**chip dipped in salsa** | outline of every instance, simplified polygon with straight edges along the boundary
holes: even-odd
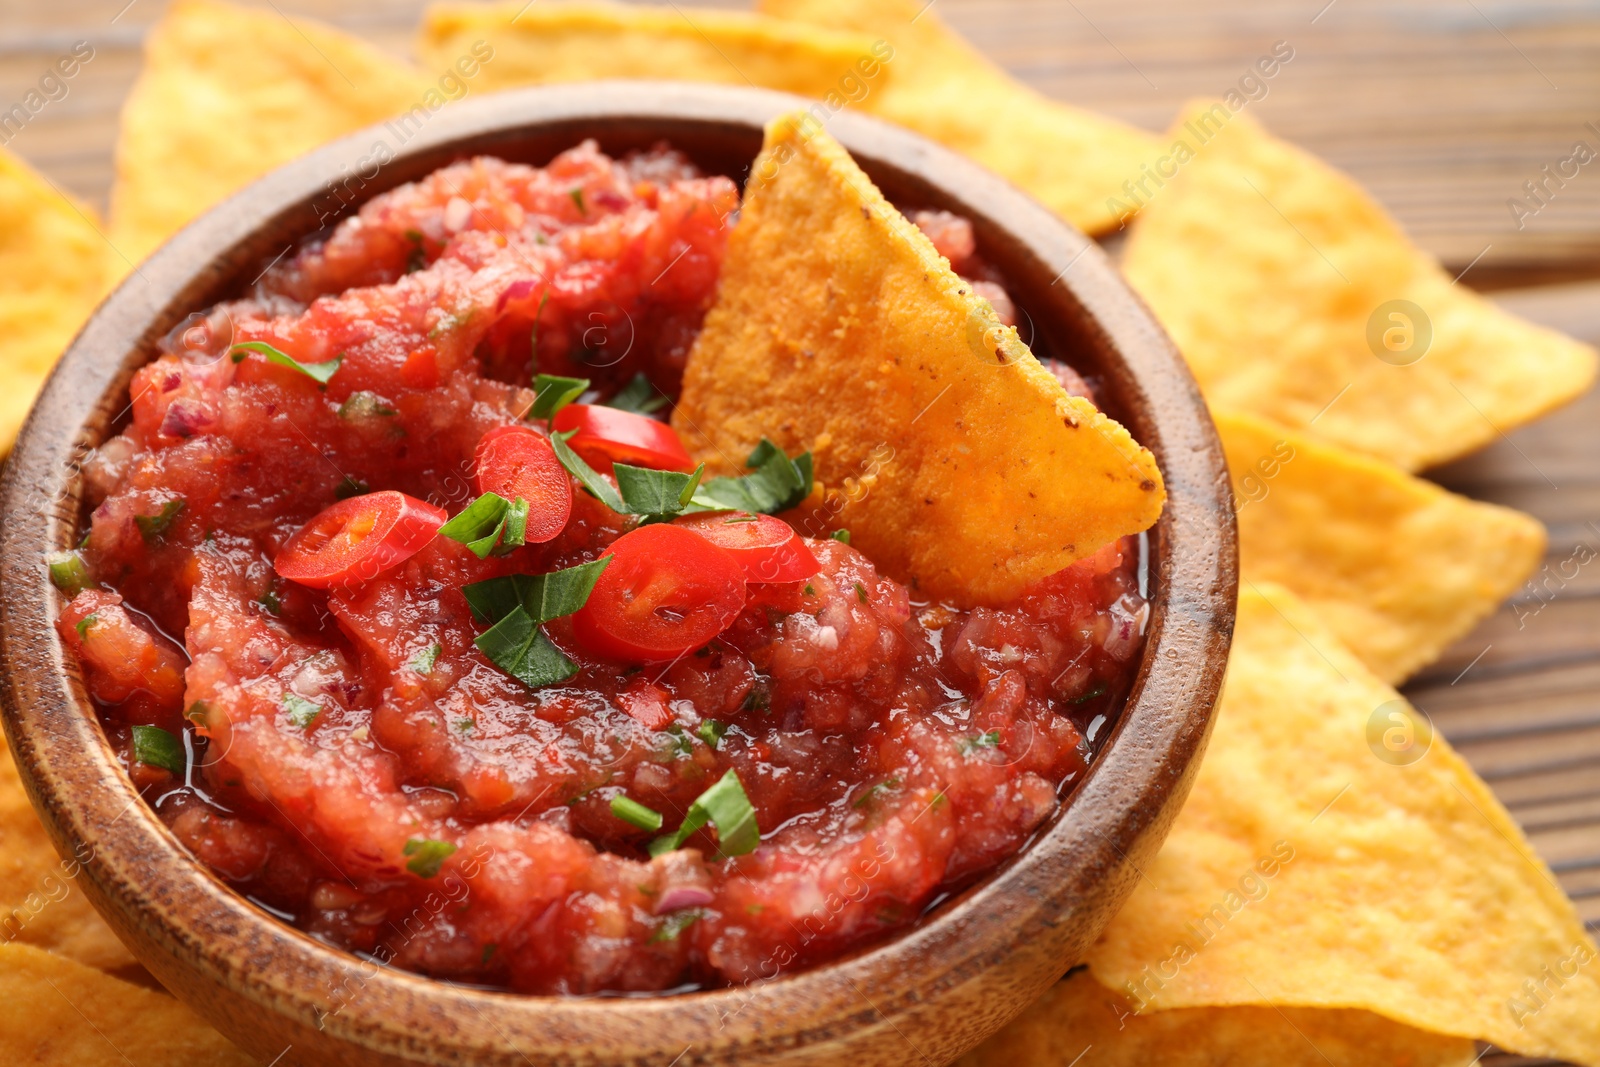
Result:
[[[998,605],[934,600],[878,567],[815,507],[832,472],[767,440],[711,474],[665,419],[721,276],[740,191],[665,146],[613,160],[585,142],[542,167],[473,158],[381,195],[267,270],[248,293],[190,317],[130,383],[131,419],[83,467],[89,512],[78,548],[47,560],[63,599],[58,625],[134,782],[180,842],[243,895],[322,941],[427,975],[535,993],[663,991],[734,984],[825,961],[898,931],[1024,846],[1081,777],[1133,682],[1147,618],[1139,536],[1117,539]],[[937,247],[996,309],[1011,314],[1003,279],[983,262],[966,219],[940,212],[917,218]],[[1062,363],[1056,377],[1080,396],[1093,387]]]

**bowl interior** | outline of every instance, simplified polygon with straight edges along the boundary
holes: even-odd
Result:
[[[903,935],[825,966],[790,975],[779,962],[750,985],[677,997],[549,999],[472,990],[384,969],[328,948],[255,909],[189,856],[138,798],[103,737],[78,674],[54,634],[55,599],[39,559],[68,544],[79,513],[76,463],[125,418],[127,381],[185,315],[246,289],[270,261],[378,193],[465,157],[482,153],[539,165],[587,137],[612,154],[667,141],[707,170],[742,178],[760,147],[765,120],[809,102],[758,91],[616,83],[499,94],[453,105],[404,142],[389,126],[358,133],[275,172],[203,217],[142,266],[100,309],[63,359],[22,434],[3,483],[7,515],[42,514],[46,522],[10,523],[0,535],[0,669],[6,728],[35,802],[57,843],[91,841],[96,853],[85,865],[89,895],[152,971],[219,1028],[265,1058],[299,1046],[284,1062],[321,1062],[337,1048],[353,1062],[619,1062],[667,1062],[688,1047],[701,1062],[827,1062],[846,1050],[868,1064],[903,1060],[907,1041],[934,1060],[949,1058],[996,1028],[1075,961],[1125,896],[1185,795],[1216,698],[1231,628],[1236,562],[1225,466],[1205,409],[1178,355],[1093,243],[990,174],[910,134],[852,114],[833,116],[829,127],[895,204],[952,210],[972,219],[982,254],[1003,273],[1025,319],[1023,338],[1098,378],[1104,407],[1155,453],[1168,482],[1168,509],[1150,536],[1151,623],[1138,679],[1112,733],[1072,797],[1021,853]]]

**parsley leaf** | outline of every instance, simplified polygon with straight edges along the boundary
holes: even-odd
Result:
[[[669,399],[663,394],[659,392],[643,373],[635,375],[624,387],[609,400],[604,402],[606,406],[642,415],[653,414],[669,404]]]
[[[536,623],[543,623],[576,612],[584,605],[600,575],[612,559],[608,556],[592,562],[550,573],[535,575],[518,574],[493,578],[463,586],[461,591],[474,615],[481,622],[497,623],[520,607]]]
[[[266,342],[247,342],[234,345],[231,350],[233,363],[241,363],[249,352],[255,352],[264,356],[268,362],[296,371],[325,386],[340,366],[344,357],[343,352],[328,361],[317,363],[302,363]]]
[[[537,374],[535,381],[535,401],[528,414],[529,418],[550,419],[561,409],[578,398],[591,384],[588,378],[576,378]]]
[[[768,439],[764,438],[746,461],[753,473],[737,477],[718,477],[705,482],[694,496],[693,503],[703,510],[731,509],[755,513],[773,514],[797,506],[810,494],[813,481],[812,458],[809,452],[790,458]]]
[[[436,876],[442,867],[443,861],[457,850],[457,846],[452,843],[438,840],[411,838],[403,847],[403,854],[410,858],[406,865],[407,869],[422,878],[431,878]]]
[[[474,640],[476,647],[501,670],[534,689],[566,681],[578,672],[578,667],[552,643],[526,609],[519,605]]]
[[[182,775],[186,767],[186,758],[179,740],[166,730],[153,726],[132,726],[132,754],[135,761],[167,770],[174,774]]]
[[[735,771],[730,769],[725,775],[692,802],[677,832],[652,841],[647,849],[652,857],[680,848],[686,840],[709,822],[717,831],[720,858],[748,854],[758,846],[760,839],[755,810],[749,800]]]

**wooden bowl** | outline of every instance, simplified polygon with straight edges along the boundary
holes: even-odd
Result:
[[[393,127],[375,127],[313,153],[262,179],[188,227],[133,274],[95,314],[57,367],[21,434],[0,486],[6,520],[0,539],[0,685],[6,730],[32,800],[59,849],[89,845],[82,881],[87,895],[141,962],[194,1011],[264,1062],[291,1064],[651,1065],[770,1064],[934,1065],[950,1060],[1001,1026],[1077,962],[1135,885],[1184,799],[1203,748],[1231,637],[1237,568],[1234,520],[1223,454],[1198,391],[1174,348],[1094,244],[994,175],[908,132],[853,114],[838,114],[829,127],[891,199],[906,206],[952,209],[972,219],[983,254],[1004,271],[1030,328],[1058,354],[1102,379],[1104,402],[1155,455],[1166,478],[1169,500],[1149,543],[1153,610],[1138,679],[1113,734],[1068,803],[1017,857],[897,938],[823,966],[741,987],[672,996],[546,998],[461,987],[373,964],[315,941],[247,902],[187,853],[140,799],[103,736],[80,676],[54,631],[58,602],[41,557],[70,543],[79,514],[78,462],[125,413],[129,378],[184,316],[247,287],[269,261],[350,205],[473,153],[538,163],[590,136],[611,153],[667,140],[709,169],[740,177],[760,147],[765,120],[809,103],[773,93],[671,84],[603,83],[516,92],[453,103],[401,145]]]

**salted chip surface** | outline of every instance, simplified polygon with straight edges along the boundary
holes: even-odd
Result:
[[[1212,1067],[1467,1067],[1475,1061],[1474,1041],[1427,1033],[1361,1010],[1255,1006],[1179,1009],[1136,1015],[1126,999],[1096,983],[1087,970],[1077,970],[1055,985],[1006,1027],[958,1061],[956,1067]]]
[[[89,903],[77,881],[82,861],[92,853],[86,843],[75,856],[60,857],[53,848],[26,795],[5,740],[0,736],[0,855],[0,941],[37,946],[106,971],[133,972],[139,965]]]
[[[447,99],[404,64],[359,39],[301,16],[204,0],[177,0],[146,39],[144,67],[123,108],[110,206],[111,240],[123,257],[137,263],[188,222],[231,193],[278,166],[340,136],[418,107],[431,116]],[[345,198],[353,203],[367,198],[353,186]]]
[[[1084,398],[1069,396],[969,284],[953,273],[926,237],[889,204],[837,142],[803,112],[771,123],[729,245],[716,302],[691,353],[673,422],[692,454],[718,473],[742,473],[746,459],[764,436],[791,453],[813,451],[817,477],[830,487],[824,528],[802,530],[815,537],[842,525],[877,566],[928,595],[978,603],[1009,600],[1028,583],[1056,572],[1114,539],[1149,527],[1160,514],[1165,491],[1152,455]]]
[[[68,959],[26,945],[0,944],[0,1047],[9,1066],[78,1067],[88,1064],[117,1064],[135,1067],[249,1067],[255,1062],[171,996],[114,978]]]
[[[60,354],[93,309],[102,290],[107,248],[91,209],[60,192],[15,156],[0,148],[0,455],[8,452],[40,386]]]
[[[1460,285],[1402,232],[1373,199],[1352,180],[1309,154],[1268,135],[1248,114],[1230,114],[1225,104],[1197,104],[1182,113],[1169,134],[1178,175],[1155,193],[1131,227],[1122,269],[1182,349],[1212,407],[1258,414],[1413,471],[1463,455],[1586,391],[1596,374],[1593,348],[1515,317]]]
[[[873,114],[916,131],[989,167],[1089,234],[1117,228],[1122,218],[1107,202],[1123,195],[1123,183],[1141,177],[1141,167],[1160,156],[1160,141],[1151,134],[1102,115],[1054,101],[1017,81],[943,24],[936,9],[921,0],[760,0],[759,9],[769,15],[862,32],[887,42],[894,49],[887,81],[872,88],[857,106]]]
[[[1305,604],[1283,587],[1247,583],[1242,587],[1232,657],[1211,740],[1192,792],[1159,855],[1087,958],[1094,976],[1142,1010],[1248,1005],[1363,1009],[1435,1033],[1487,1040],[1521,1054],[1600,1064],[1600,958],[1574,908],[1497,799],[1448,744],[1395,691],[1370,673]]]
[[[494,60],[483,67],[482,85],[492,88],[616,78],[677,80],[759,86],[820,98],[832,93],[855,93],[883,73],[872,38],[743,12],[598,3],[528,3],[519,0],[499,5],[449,4],[432,6],[424,17],[415,48],[427,68],[446,67],[481,40],[494,48]]]
[[[1241,570],[1247,579],[1281,583],[1307,602],[1333,633],[1376,675],[1394,685],[1433,660],[1520,587],[1541,562],[1547,542],[1542,524],[1522,512],[1461,497],[1383,462],[1325,443],[1253,415],[1213,412],[1232,474],[1239,527]]]

